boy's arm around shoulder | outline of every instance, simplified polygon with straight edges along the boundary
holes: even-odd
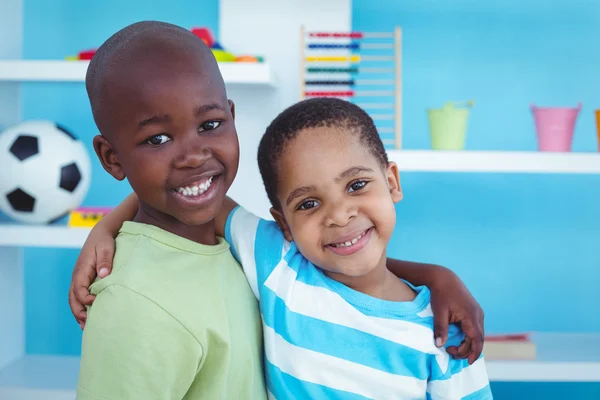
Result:
[[[80,371],[77,392],[77,399],[92,400],[123,399],[166,400],[183,398],[201,367],[203,356],[203,348],[199,342],[180,322],[151,300],[123,286],[113,285],[100,292],[90,310],[83,337]]]
[[[454,359],[451,357],[436,357],[437,361],[432,363],[432,369],[427,386],[427,393],[432,400],[460,399],[479,400],[489,400],[493,399],[483,355],[481,355],[475,362],[471,364],[465,359]],[[457,346],[464,338],[464,333],[455,325],[450,325],[447,346]],[[439,360],[448,360],[446,365]]]

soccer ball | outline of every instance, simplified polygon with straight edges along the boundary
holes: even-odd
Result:
[[[91,169],[90,159],[83,143],[67,130],[50,121],[28,121],[11,127],[0,134],[0,170],[3,176],[0,180],[0,210],[16,220],[27,223],[50,223],[63,217],[80,205],[90,187]]]

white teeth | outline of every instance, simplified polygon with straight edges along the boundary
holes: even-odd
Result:
[[[350,241],[347,241],[343,243],[333,244],[334,247],[348,247],[354,244],[364,236],[364,233],[363,233],[358,236]]]
[[[213,179],[213,177],[210,177],[207,181],[199,185],[188,187],[190,186],[176,188],[176,192],[177,192],[185,196],[197,196],[202,194],[207,191],[210,187]]]

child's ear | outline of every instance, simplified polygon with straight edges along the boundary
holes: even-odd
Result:
[[[293,241],[293,238],[290,231],[289,227],[283,214],[283,213],[276,209],[272,207],[270,210],[271,214],[280,228],[286,240],[290,242]]]
[[[93,140],[93,145],[96,153],[104,169],[116,179],[121,181],[125,178],[125,174],[119,161],[117,155],[112,146],[102,135],[96,135]]]
[[[386,176],[391,196],[394,203],[400,202],[403,198],[402,190],[400,185],[399,172],[397,164],[393,162],[389,162],[386,169]]]
[[[235,106],[234,102],[230,99],[228,101],[230,108],[233,119],[235,120]]]

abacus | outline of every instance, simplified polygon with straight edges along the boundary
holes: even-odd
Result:
[[[351,101],[367,111],[374,121],[384,144],[398,149],[402,148],[402,123],[401,46],[402,32],[398,26],[393,32],[306,32],[302,26],[301,31],[300,83],[300,98],[321,97],[334,97]]]

